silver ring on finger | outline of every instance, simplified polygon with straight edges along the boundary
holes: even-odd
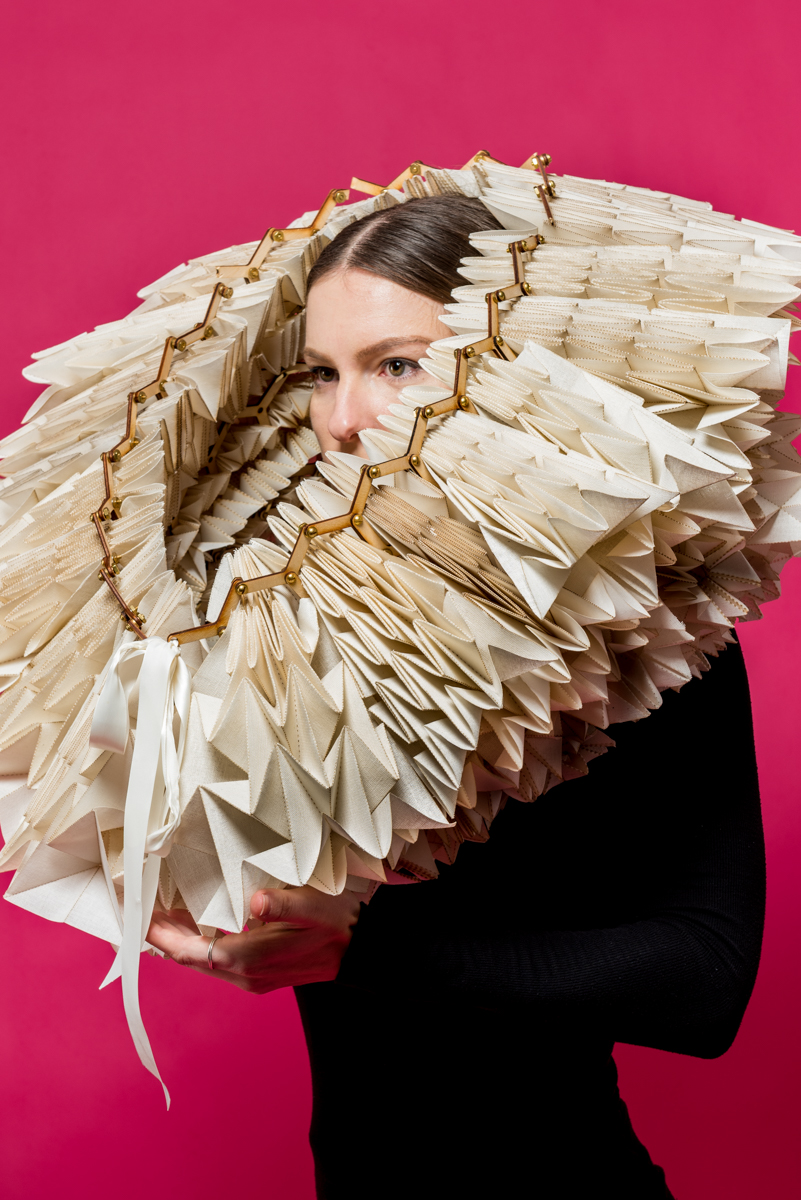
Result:
[[[214,970],[213,955],[213,950],[215,942],[219,939],[219,935],[216,935],[211,938],[208,948],[207,957],[208,966],[210,970]]]

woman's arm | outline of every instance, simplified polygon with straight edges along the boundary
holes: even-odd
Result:
[[[614,728],[618,747],[593,764],[587,777],[560,786],[533,805],[510,804],[497,820],[487,845],[463,845],[454,867],[444,868],[441,880],[414,886],[380,888],[368,909],[349,893],[329,898],[309,888],[255,894],[255,929],[219,940],[214,949],[214,975],[256,994],[305,982],[328,981],[377,992],[388,991],[431,1006],[444,1021],[451,1006],[525,1012],[548,1027],[595,1029],[612,1039],[711,1058],[724,1052],[734,1038],[752,989],[759,958],[764,910],[764,852],[747,683],[739,646],[733,645],[701,679],[666,697],[664,707],[639,724]],[[188,914],[156,914],[148,939],[182,964],[208,973],[208,940],[189,927]]]
[[[435,883],[381,890],[361,917],[337,978],[338,983],[427,999],[444,1016],[449,1004],[472,1003],[481,1008],[530,1011],[533,1020],[595,1028],[618,1040],[711,1058],[725,1052],[735,1036],[753,986],[759,958],[764,908],[764,854],[747,682],[739,646],[732,645],[704,677],[665,697],[664,707],[639,724],[611,729],[619,745],[591,766],[588,778],[562,785],[530,807],[512,803],[497,821],[487,846],[464,846],[456,863]],[[504,873],[516,874],[515,886],[505,886]]]

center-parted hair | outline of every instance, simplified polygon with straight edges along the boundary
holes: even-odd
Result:
[[[409,200],[354,222],[344,230],[324,249],[309,275],[308,290],[330,273],[356,268],[369,272],[442,303],[450,301],[452,289],[467,282],[458,272],[461,258],[475,253],[469,243],[470,235],[481,230],[503,228],[480,199],[463,196],[446,195]]]

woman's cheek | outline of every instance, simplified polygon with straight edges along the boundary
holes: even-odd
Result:
[[[328,429],[328,406],[316,388],[311,397],[309,412],[309,417],[312,429],[318,441],[322,444],[324,440],[329,440]]]
[[[375,389],[371,407],[374,416],[382,415],[388,411],[390,406],[400,401],[400,393],[403,387],[408,385],[406,381],[396,381],[388,379],[382,379],[380,387]]]

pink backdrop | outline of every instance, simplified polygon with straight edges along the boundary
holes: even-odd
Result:
[[[457,166],[480,147],[511,163],[536,150],[553,154],[555,169],[710,198],[718,208],[790,228],[796,223],[801,166],[793,149],[801,6],[794,0],[694,0],[653,6],[626,0],[572,0],[571,4],[421,0],[292,4],[163,0],[120,5],[94,0],[32,0],[5,11],[2,126],[7,182],[2,192],[5,284],[2,430],[12,430],[37,392],[18,377],[30,353],[130,310],[136,289],[189,256],[255,237],[307,209],[354,173],[384,182],[414,159]],[[97,993],[111,955],[106,945],[3,904],[0,908],[0,1180],[7,1200],[44,1200],[57,1187],[62,1200],[209,1198],[254,1190],[268,1199],[307,1200],[314,1195],[308,1148],[309,1082],[299,1023],[290,992],[257,1000],[160,961],[143,962],[143,1008],[159,1062],[173,1092],[173,1110],[165,1114],[160,1089],[135,1060],[116,988]],[[801,827],[794,759],[801,655],[801,567],[793,563],[784,575],[785,599],[743,634],[754,698],[769,857],[769,912],[764,957],[756,992],[735,1047],[721,1061],[705,1062],[634,1048],[619,1048],[622,1086],[636,1125],[681,1200],[798,1197],[801,1055],[797,861]],[[797,376],[788,403],[801,400]]]

